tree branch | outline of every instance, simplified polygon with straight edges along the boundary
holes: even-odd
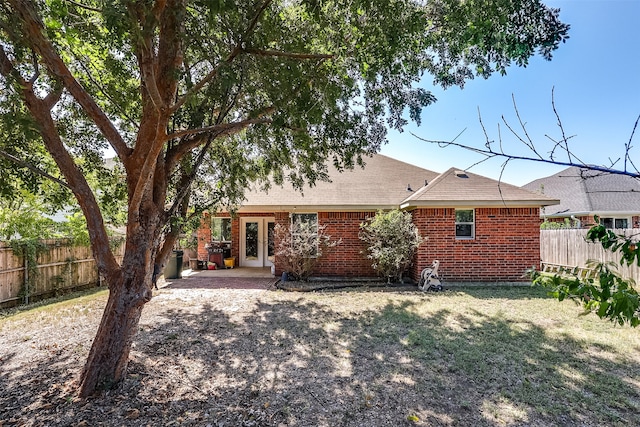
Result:
[[[640,173],[613,169],[602,166],[593,165],[589,165],[582,163],[566,162],[543,158],[539,158],[524,156],[518,156],[494,151],[491,149],[483,149],[466,145],[453,141],[431,140],[423,138],[412,132],[410,132],[414,137],[424,142],[435,144],[442,148],[452,146],[460,148],[480,154],[486,157],[483,161],[496,157],[501,157],[513,160],[523,160],[563,166],[572,166],[612,174],[629,176],[636,178],[640,178]]]
[[[135,127],[137,124],[135,120],[126,113],[123,109],[119,108],[120,107],[119,103],[115,102],[114,98],[109,94],[101,83],[94,77],[89,69],[83,61],[76,56],[76,63],[83,69],[84,69],[89,79],[100,91],[108,100],[112,102],[112,105],[117,106],[120,113],[129,123],[131,125]]]
[[[323,54],[301,53],[290,52],[271,50],[266,50],[251,48],[246,48],[242,51],[255,55],[260,56],[267,56],[284,57],[298,59],[330,59],[335,56],[332,54]]]
[[[72,188],[65,182],[53,176],[39,168],[9,153],[1,149],[0,150],[0,155],[15,163],[36,173],[68,189]]]
[[[629,163],[638,173],[638,168],[636,167],[629,154],[632,147],[631,143],[639,122],[640,122],[640,115],[639,115],[635,123],[630,136],[629,140],[625,145],[625,156],[624,169],[627,170],[627,163]]]
[[[25,34],[32,48],[40,55],[50,73],[59,78],[69,92],[82,107],[108,141],[124,163],[131,151],[113,124],[99,106],[74,77],[61,58],[53,45],[43,34],[44,30],[43,25],[31,3],[18,0],[9,0],[18,17],[23,23],[25,30]]]
[[[128,8],[130,13],[140,25],[140,34],[136,39],[134,46],[139,68],[141,73],[141,77],[140,86],[142,91],[148,95],[148,98],[153,106],[154,110],[159,111],[163,109],[165,105],[157,86],[156,71],[157,64],[155,60],[153,40],[154,32],[158,24],[158,18],[153,13],[154,19],[150,20],[144,10],[145,6],[138,4],[129,3]],[[157,6],[158,8],[158,2],[154,6],[154,13]]]
[[[265,0],[259,8],[250,22],[237,45],[232,49],[227,58],[216,66],[204,77],[189,89],[188,91],[178,98],[170,110],[171,114],[175,112],[193,95],[198,92],[215,77],[216,77],[223,64],[230,64],[239,55],[243,52],[243,45],[254,30],[260,18],[269,5],[274,0]]]
[[[494,149],[494,142],[490,139],[483,122],[482,117],[478,108],[478,118],[485,137],[484,148],[479,148],[464,144],[456,141],[462,132],[451,141],[431,140],[420,137],[413,133],[410,133],[418,139],[425,142],[436,144],[442,148],[452,146],[460,148],[479,154],[484,157],[470,166],[473,167],[492,158],[499,157],[506,158],[500,176],[501,178],[507,164],[512,160],[523,160],[562,166],[577,167],[583,170],[589,170],[607,174],[622,175],[640,179],[640,172],[633,162],[630,155],[632,140],[640,120],[640,115],[636,120],[628,142],[624,144],[625,149],[624,166],[622,170],[613,168],[620,159],[614,160],[609,159],[611,163],[609,166],[600,166],[588,164],[580,159],[571,149],[568,141],[575,136],[567,136],[555,103],[554,89],[552,87],[552,108],[557,120],[556,124],[560,129],[562,137],[556,141],[548,135],[544,136],[554,143],[552,148],[547,157],[541,155],[533,140],[528,134],[525,123],[520,116],[514,95],[512,95],[514,109],[519,123],[524,133],[522,138],[509,124],[503,115],[502,120],[514,137],[529,149],[535,156],[522,156],[506,153],[503,146],[499,123],[498,125],[499,141],[499,150]],[[557,150],[565,153],[567,157],[566,161],[557,160],[556,152]],[[632,166],[634,171],[629,170],[628,165]]]
[[[86,5],[80,3],[72,0],[65,0],[65,1],[78,7],[89,11],[98,12],[102,12],[102,10],[97,8],[96,8]]]
[[[216,134],[216,136],[228,135],[237,133],[236,129],[240,130],[252,125],[270,123],[272,119],[264,117],[258,117],[230,123],[223,123],[201,128],[184,130],[176,132],[166,137],[167,140],[181,138],[185,136],[201,134],[205,133]]]

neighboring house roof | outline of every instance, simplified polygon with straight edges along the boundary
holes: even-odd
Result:
[[[547,209],[543,215],[562,217],[573,215],[604,214],[630,215],[640,213],[640,180],[629,176],[614,174],[610,174],[574,167],[570,167],[554,175],[536,180],[522,187],[552,197],[560,199],[560,204]]]
[[[544,206],[556,204],[558,200],[526,190],[504,182],[499,182],[489,178],[453,168],[450,168],[426,186],[421,188],[402,202],[401,207],[485,207],[502,206],[513,207]]]
[[[483,206],[536,207],[554,204],[557,200],[481,176],[465,172],[465,178],[456,175],[457,170],[453,168],[441,174],[378,154],[365,159],[366,168],[356,167],[341,173],[330,165],[328,172],[330,182],[321,181],[311,188],[305,187],[302,193],[289,183],[279,186],[274,185],[268,192],[253,190],[246,194],[246,200],[239,209],[240,212],[252,212],[282,210],[286,211],[337,210],[371,210],[426,206],[441,207],[479,207]]]

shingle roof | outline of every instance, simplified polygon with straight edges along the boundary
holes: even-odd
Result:
[[[526,190],[516,186],[454,168],[450,168],[433,181],[413,194],[402,202],[401,207],[418,207],[422,206],[445,207],[467,206],[472,207],[499,206],[519,207],[532,206],[545,206],[558,203],[558,200]]]
[[[246,194],[246,201],[242,204],[241,211],[256,211],[267,208],[272,210],[276,208],[280,210],[302,209],[367,210],[397,208],[400,202],[410,194],[406,187],[420,188],[426,181],[436,179],[438,173],[382,155],[378,154],[364,159],[366,164],[365,168],[355,166],[353,170],[347,170],[341,173],[332,166],[328,168],[330,182],[321,181],[311,188],[306,186],[302,193],[294,188],[289,182],[281,186],[274,186],[267,192],[253,190]]]
[[[294,188],[289,182],[281,186],[274,186],[267,192],[256,190],[249,191],[246,195],[246,200],[239,209],[242,212],[309,210],[366,210],[389,209],[400,207],[439,206],[445,207],[466,206],[480,207],[485,206],[543,206],[558,203],[558,201],[503,182],[503,183],[478,175],[466,172],[464,178],[456,175],[456,169],[452,168],[441,174],[379,154],[365,159],[366,168],[357,167],[340,173],[334,167],[329,167],[330,182],[320,181],[313,188],[305,187],[302,193]]]
[[[567,216],[573,214],[608,213],[627,214],[637,214],[640,210],[640,180],[629,176],[614,174],[608,174],[576,167],[570,167],[554,175],[533,181],[523,187],[536,192],[560,199],[560,205],[555,206],[551,209],[546,209],[545,216]]]

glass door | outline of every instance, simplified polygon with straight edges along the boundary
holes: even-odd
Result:
[[[266,222],[266,234],[265,238],[266,244],[266,258],[264,264],[266,266],[270,266],[274,265],[275,255],[274,231],[275,223],[275,219],[271,218],[265,220]]]
[[[259,217],[255,218],[248,217],[241,218],[240,239],[240,266],[249,267],[263,267],[273,265],[275,248],[273,238],[273,233],[275,222],[275,218],[263,218]]]

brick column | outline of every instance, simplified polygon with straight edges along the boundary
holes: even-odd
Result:
[[[197,256],[199,260],[208,260],[208,251],[205,247],[206,244],[210,243],[212,238],[211,228],[211,218],[208,213],[204,213],[201,221],[201,225],[197,232],[197,239],[198,243],[197,248]]]

